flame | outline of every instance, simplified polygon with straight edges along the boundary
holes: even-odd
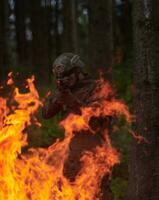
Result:
[[[13,73],[11,71],[8,75],[7,85],[11,85],[14,84],[13,77],[12,79]]]
[[[130,124],[132,117],[125,104],[121,101],[115,99],[111,86],[107,82],[102,79],[98,82],[99,87],[94,92],[92,99],[92,105],[81,108],[81,115],[77,115],[70,113],[60,124],[63,128],[65,132],[65,139],[61,141],[57,140],[53,145],[46,149],[41,148],[31,149],[26,153],[22,153],[21,150],[27,143],[27,138],[26,127],[32,124],[32,119],[35,113],[42,104],[39,99],[38,93],[34,85],[34,76],[27,80],[28,93],[20,93],[19,89],[15,87],[13,98],[17,105],[17,106],[12,107],[13,111],[7,107],[7,99],[0,97],[0,189],[0,200],[72,200],[96,200],[100,199],[100,184],[104,174],[111,174],[112,167],[119,162],[119,153],[112,147],[107,128],[104,131],[104,141],[102,146],[97,146],[93,152],[88,151],[84,152],[81,160],[83,163],[82,168],[78,174],[74,182],[71,182],[63,176],[63,170],[64,162],[68,157],[69,144],[76,131],[76,135],[80,130],[90,130],[90,134],[95,134],[91,129],[89,123],[91,117],[102,117],[123,115]],[[9,80],[12,80],[10,75]]]

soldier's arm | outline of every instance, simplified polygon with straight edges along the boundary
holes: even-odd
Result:
[[[42,117],[45,119],[49,119],[53,117],[62,110],[62,105],[58,100],[56,97],[53,97],[49,99],[49,101],[45,103],[42,109]]]

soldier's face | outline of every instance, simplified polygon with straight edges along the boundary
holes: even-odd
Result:
[[[56,66],[55,66],[53,70],[53,74],[54,74],[57,80],[62,78],[63,74],[65,70],[65,67],[62,65],[58,65]]]
[[[60,65],[59,66],[55,66],[53,70],[53,74],[55,75],[56,79],[57,87],[60,88],[69,88],[73,87],[76,83],[77,82],[77,78],[75,72],[65,72],[65,70],[64,66]]]
[[[57,79],[57,85],[60,87],[66,88],[70,88],[74,86],[76,84],[77,80],[75,73],[73,73],[67,76],[63,76],[63,77],[59,82]]]

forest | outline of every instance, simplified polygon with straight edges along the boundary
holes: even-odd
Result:
[[[159,138],[158,134],[159,124],[159,2],[155,0],[66,0],[0,0],[0,189],[0,200],[113,200],[159,200]],[[100,101],[99,116],[91,107],[90,117],[81,110],[83,119],[99,118],[100,114],[106,117],[110,115],[114,120],[108,128],[109,120],[106,121],[108,136],[105,140],[107,153],[97,159],[98,149],[97,147],[95,156],[88,148],[80,159],[85,167],[81,170],[73,184],[62,173],[69,152],[67,140],[71,142],[74,133],[85,129],[86,125],[81,128],[76,124],[80,115],[75,112],[64,119],[61,113],[57,113],[53,118],[45,120],[41,112],[51,95],[58,91],[56,77],[53,70],[53,64],[56,58],[66,52],[71,52],[75,55],[79,55],[84,65],[84,70],[95,80],[100,79],[101,75],[107,82],[101,83],[102,87],[107,89],[107,100]],[[100,123],[102,133],[103,122],[97,120],[91,125],[88,121],[89,130]],[[64,103],[69,99],[68,93],[63,93]],[[111,107],[104,114],[104,103]],[[99,140],[92,136],[90,142]],[[71,127],[71,131],[66,128],[68,123]],[[73,101],[71,95],[70,106]],[[26,93],[28,88],[31,93]],[[90,173],[90,177],[84,176]],[[107,168],[103,166],[102,161]],[[58,160],[57,164],[54,159]],[[25,85],[27,79],[27,87]]]

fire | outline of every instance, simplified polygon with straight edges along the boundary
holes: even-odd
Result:
[[[75,132],[77,133],[81,130],[90,130],[90,134],[96,134],[90,129],[89,122],[91,117],[110,116],[118,117],[119,115],[123,115],[128,122],[131,122],[132,118],[126,106],[123,102],[116,99],[110,85],[102,79],[100,81],[100,87],[94,92],[93,101],[94,103],[88,107],[81,107],[81,115],[77,115],[70,113],[60,124],[63,128],[65,132],[65,139],[62,141],[58,141],[46,149],[41,148],[31,149],[25,154],[20,151],[27,143],[27,135],[26,131],[27,126],[31,125],[33,120],[34,115],[38,109],[42,104],[39,99],[38,93],[34,85],[34,77],[27,80],[28,93],[20,93],[18,88],[15,88],[13,98],[17,105],[10,108],[7,107],[7,99],[0,97],[0,189],[0,200],[81,200],[96,200],[100,199],[100,184],[104,174],[111,174],[112,167],[119,162],[119,153],[112,147],[107,128],[105,131],[104,136],[105,141],[102,146],[96,147],[93,152],[84,152],[81,160],[83,163],[82,168],[78,174],[74,182],[71,182],[64,177],[63,172],[63,168],[64,162],[67,158],[68,154],[69,144]],[[14,83],[10,74],[8,82],[9,85]],[[97,97],[100,97],[100,101],[96,102]]]

